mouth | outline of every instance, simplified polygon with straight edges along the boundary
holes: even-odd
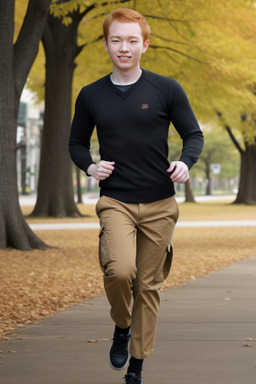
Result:
[[[118,56],[118,59],[123,62],[125,62],[130,61],[128,60],[132,57],[130,56]]]

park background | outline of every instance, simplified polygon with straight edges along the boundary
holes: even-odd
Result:
[[[255,254],[255,228],[252,224],[255,220],[256,189],[255,180],[256,158],[255,71],[256,9],[253,1],[166,1],[100,1],[0,0],[0,78],[1,82],[0,101],[0,262],[1,270],[0,337],[5,338],[18,327],[42,318],[88,298],[104,294],[97,256],[97,229],[79,230],[32,230],[31,225],[37,223],[96,223],[94,204],[83,203],[83,192],[97,192],[97,186],[93,184],[71,164],[67,146],[75,99],[81,87],[110,72],[111,64],[103,48],[101,26],[106,14],[113,9],[123,6],[137,9],[146,16],[151,26],[150,48],[141,63],[143,67],[178,80],[185,89],[205,136],[205,147],[200,160],[191,171],[191,181],[182,188],[177,186],[177,196],[183,196],[185,202],[180,204],[180,221],[211,221],[221,223],[213,227],[177,227],[174,239],[175,258],[173,269],[163,288],[170,288]],[[170,160],[176,159],[181,150],[180,140],[170,126]],[[20,206],[21,195],[34,194],[36,199],[34,206]],[[201,202],[197,195],[220,195],[229,195],[217,200]],[[98,157],[97,137],[93,136],[92,149],[95,161]],[[223,226],[227,220],[240,223],[235,225]]]

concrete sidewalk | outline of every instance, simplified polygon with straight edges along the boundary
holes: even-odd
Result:
[[[156,342],[155,355],[145,360],[143,374],[144,384],[255,384],[256,380],[256,255],[244,261],[171,290],[161,292],[161,308]],[[121,384],[125,371],[112,371],[108,364],[108,351],[110,347],[113,325],[109,317],[109,307],[105,297],[101,297],[85,302],[70,309],[59,313],[40,322],[18,330],[9,340],[0,343],[0,361],[0,384]]]
[[[193,227],[193,228],[197,227],[201,228],[212,227],[241,227],[245,226],[249,227],[256,226],[256,220],[230,220],[226,221],[222,220],[223,221],[178,221],[175,228],[183,227],[189,228]],[[40,230],[62,230],[91,229],[99,229],[100,227],[99,222],[55,222],[57,223],[51,222],[53,223],[29,223],[30,228],[37,231]]]
[[[214,195],[204,196],[206,195],[199,196],[195,196],[196,201],[199,202],[220,201],[218,200],[225,201],[231,201],[235,200],[236,196],[235,194],[231,195]],[[35,205],[37,197],[38,196],[34,193],[27,195],[19,195],[19,201],[21,206],[31,206]],[[99,192],[89,192],[84,194],[83,193],[82,199],[83,197],[83,204],[94,205],[96,204],[99,198]],[[178,203],[184,202],[184,196],[182,197],[176,196],[176,199]]]

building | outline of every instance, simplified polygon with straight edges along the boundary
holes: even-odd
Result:
[[[17,152],[16,150],[18,189],[21,194],[27,194],[35,191],[36,193],[39,175],[40,153],[40,147],[43,124],[43,104],[35,105],[28,101],[21,101],[18,116],[17,139]]]

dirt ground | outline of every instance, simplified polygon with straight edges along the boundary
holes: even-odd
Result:
[[[8,334],[13,333],[16,327],[22,327],[31,322],[36,321],[90,298],[104,294],[102,275],[99,267],[97,250],[98,242],[98,230],[90,229],[88,230],[73,230],[37,231],[38,236],[48,244],[55,247],[44,251],[23,252],[10,249],[0,251],[0,340],[8,339]],[[171,272],[164,284],[163,289],[170,289],[184,283],[232,264],[256,254],[256,227],[222,227],[200,228],[181,228],[177,227],[174,236],[174,260]],[[180,221],[211,220],[229,220],[256,219],[256,207],[239,206],[223,203],[202,203],[198,204],[180,204]],[[61,221],[97,221],[93,206],[80,206],[81,211],[91,216],[80,219],[64,219]],[[46,219],[40,220],[27,218],[28,223],[54,221],[58,219]],[[25,216],[32,210],[30,206],[23,208]]]

